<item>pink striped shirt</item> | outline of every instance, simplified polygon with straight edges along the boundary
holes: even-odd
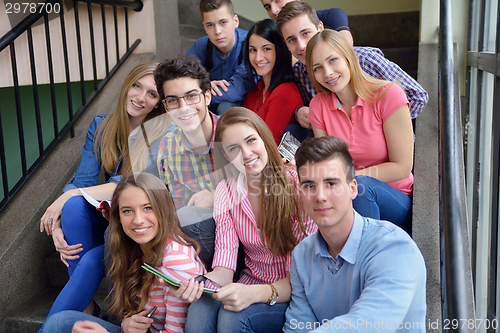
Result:
[[[214,218],[216,226],[215,252],[212,267],[218,266],[236,270],[236,265],[239,241],[244,245],[246,269],[242,271],[241,277],[238,282],[249,285],[254,284],[271,283],[285,278],[291,264],[291,252],[284,256],[274,256],[270,250],[263,244],[253,211],[247,194],[244,175],[240,174],[238,179],[230,179],[222,181],[218,184],[214,197]],[[304,211],[301,216],[308,236],[317,230],[317,226]],[[292,222],[292,231],[298,242],[305,238],[296,218]],[[288,175],[298,191],[298,180],[297,173],[293,170],[288,170]]]
[[[150,328],[150,332],[184,332],[185,320],[189,303],[182,302],[179,298],[175,297],[170,290],[169,285],[161,283],[156,279],[151,288],[148,301],[145,307],[148,311],[156,305],[157,309],[152,317],[154,321]],[[195,276],[206,273],[202,264],[196,260],[196,253],[193,247],[180,244],[170,238],[165,247],[162,265],[159,269],[165,274],[171,275],[183,281]]]

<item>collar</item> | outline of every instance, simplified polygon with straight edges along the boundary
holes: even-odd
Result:
[[[292,66],[294,66],[300,69],[303,73],[307,74],[307,69],[305,65],[301,62],[298,59],[297,62]]]
[[[212,127],[212,135],[211,140],[206,150],[202,155],[209,153],[210,149],[213,149],[214,144],[215,132],[217,123],[219,116],[214,115],[211,111],[207,111],[209,112],[209,116],[211,117],[213,126]],[[195,152],[194,152],[190,146],[189,145],[187,139],[184,134],[182,130],[181,131],[181,146],[185,149],[182,149],[191,152],[195,154],[199,154]]]
[[[357,253],[359,248],[361,238],[365,229],[365,221],[354,209],[354,220],[352,228],[348,238],[344,246],[341,251],[337,256],[336,260],[340,257],[344,260],[351,264],[355,264],[356,260]],[[328,251],[326,242],[319,231],[316,234],[316,238],[314,246],[314,251],[315,255],[319,255],[326,258],[333,258]]]

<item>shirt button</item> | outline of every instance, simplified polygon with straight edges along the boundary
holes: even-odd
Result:
[[[202,163],[203,161],[204,163],[205,157],[201,157],[200,160]]]
[[[211,184],[211,181],[209,180],[207,180],[207,184]]]

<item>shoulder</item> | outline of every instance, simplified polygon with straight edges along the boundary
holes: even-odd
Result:
[[[271,94],[271,95],[276,94],[278,94],[290,96],[290,95],[295,93],[300,94],[300,93],[297,86],[294,82],[288,81],[290,82],[284,82],[275,87]]]
[[[360,241],[358,256],[363,256],[369,260],[371,258],[375,256],[382,256],[388,258],[394,258],[393,263],[397,262],[396,258],[399,258],[407,263],[412,263],[416,265],[423,264],[423,258],[421,253],[416,244],[406,232],[388,221],[383,221],[367,218],[365,218],[367,222],[365,229]]]
[[[236,28],[235,30],[235,34],[239,37],[246,38],[246,37],[248,33],[249,32],[245,30],[240,28]]]
[[[319,231],[317,231],[306,237],[301,241],[297,244],[292,253],[292,256],[295,262],[303,262],[307,259],[304,258],[309,258],[314,255],[314,251]]]
[[[403,100],[407,101],[406,93],[404,91],[399,84],[398,84],[394,82],[390,82],[385,85],[385,86],[381,88],[377,94],[379,95],[385,93],[382,99],[382,101],[386,103],[389,102],[399,103],[402,99]]]

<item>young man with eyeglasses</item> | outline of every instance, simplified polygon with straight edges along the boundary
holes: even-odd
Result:
[[[218,117],[208,110],[211,99],[211,89],[210,76],[201,63],[199,59],[193,56],[179,56],[160,63],[154,74],[157,87],[163,106],[177,127],[165,136],[160,145],[157,163],[160,176],[168,186],[175,205],[182,230],[190,237],[196,240],[201,246],[200,258],[207,267],[211,267],[214,247],[215,225],[212,218],[213,200],[216,184],[211,151]]]

